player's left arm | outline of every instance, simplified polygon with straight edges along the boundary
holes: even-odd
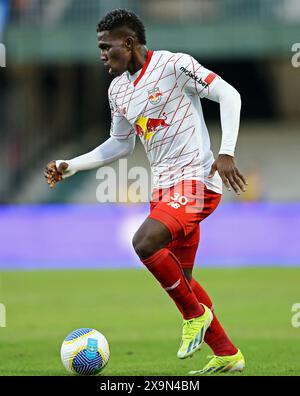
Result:
[[[176,79],[179,87],[189,95],[198,95],[201,99],[206,98],[219,103],[220,107],[222,134],[221,146],[218,157],[213,164],[208,178],[212,178],[217,170],[226,187],[231,191],[231,186],[237,194],[245,190],[246,181],[245,178],[236,167],[235,162],[234,153],[238,135],[240,119],[241,99],[237,90],[212,71],[207,69],[196,61],[193,57],[187,54],[176,54],[177,58],[174,63],[174,70]]]
[[[219,78],[212,89],[207,92],[206,98],[219,103],[221,120],[222,134],[221,146],[219,151],[219,155],[212,165],[210,173],[208,177],[212,178],[217,170],[218,172],[228,190],[232,189],[239,195],[241,191],[245,191],[245,186],[247,183],[245,178],[235,165],[234,153],[238,135],[240,120],[241,98],[237,90],[221,78]]]

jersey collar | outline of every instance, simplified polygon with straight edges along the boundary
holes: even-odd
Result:
[[[152,57],[153,53],[153,51],[152,50],[148,50],[147,54],[147,58],[145,63],[139,74],[136,79],[135,79],[133,83],[134,87],[136,87],[136,86],[141,79],[145,73],[148,67]]]

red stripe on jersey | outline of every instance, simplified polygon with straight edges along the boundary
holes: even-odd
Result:
[[[209,85],[211,84],[211,82],[215,79],[217,75],[214,73],[210,73],[205,79],[204,81]]]
[[[148,50],[147,57],[146,61],[139,75],[135,81],[134,82],[134,87],[135,87],[143,76],[146,71],[147,68],[151,60],[153,53],[153,51],[152,50]]]

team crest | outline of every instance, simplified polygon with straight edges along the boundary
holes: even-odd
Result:
[[[153,89],[148,91],[148,98],[151,104],[156,104],[160,103],[162,94],[161,93],[159,89],[159,87]]]

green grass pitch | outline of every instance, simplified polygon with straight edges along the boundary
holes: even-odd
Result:
[[[0,302],[6,305],[6,327],[0,328],[0,375],[22,376],[27,375],[68,375],[60,360],[60,347],[63,340],[72,330],[82,327],[92,327],[102,332],[108,339],[111,351],[110,361],[102,373],[108,376],[186,375],[188,371],[202,368],[210,351],[206,345],[190,359],[180,360],[176,357],[181,335],[181,318],[174,304],[147,270],[109,270],[1,272]],[[241,375],[300,375],[299,357],[300,353],[300,327],[292,327],[292,305],[300,302],[299,286],[300,268],[250,268],[244,269],[196,269],[195,276],[212,297],[218,317],[236,345],[240,347],[246,357],[246,370]]]

